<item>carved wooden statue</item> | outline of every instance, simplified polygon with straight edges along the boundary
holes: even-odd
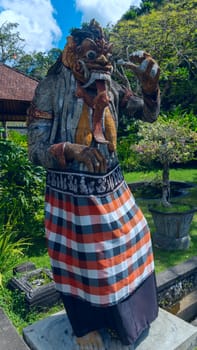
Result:
[[[28,128],[29,148],[29,157],[33,163],[44,166],[47,170],[45,206],[45,225],[48,248],[53,274],[57,289],[60,292],[80,350],[99,350],[104,349],[99,330],[105,328],[125,345],[133,344],[157,316],[158,310],[156,294],[153,256],[149,229],[146,220],[137,205],[122,175],[117,156],[117,139],[118,117],[123,114],[129,118],[141,119],[146,122],[155,122],[159,112],[159,89],[158,85],[159,67],[148,53],[141,51],[134,52],[130,57],[131,63],[120,62],[135,72],[141,84],[142,97],[137,96],[130,90],[114,81],[111,76],[113,69],[111,61],[112,45],[107,40],[102,29],[97,22],[93,20],[82,29],[73,30],[60,58],[49,71],[45,79],[39,83],[29,112]]]

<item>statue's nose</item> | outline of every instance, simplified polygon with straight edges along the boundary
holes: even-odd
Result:
[[[106,57],[104,56],[106,55],[101,54],[103,55],[100,55],[97,59],[97,63],[101,64],[102,65],[106,65],[107,63],[108,62]]]

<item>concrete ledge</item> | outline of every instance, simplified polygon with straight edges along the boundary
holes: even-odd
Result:
[[[0,350],[29,350],[29,349],[23,340],[22,337],[20,337],[16,330],[7,317],[1,308],[0,309]]]
[[[193,350],[197,344],[197,328],[187,323],[181,319],[161,309],[160,308],[158,317],[152,324],[148,335],[139,345],[126,347],[117,342],[116,343],[112,341],[107,333],[101,333],[105,346],[105,350],[135,350],[133,349],[142,350]],[[23,333],[24,338],[31,350],[64,350],[66,349],[73,350],[77,349],[71,327],[66,315],[64,312],[49,317],[43,320],[39,321],[32,325],[24,328]]]
[[[156,274],[157,287],[157,291],[160,292],[165,289],[173,285],[175,281],[180,280],[189,276],[192,274],[197,274],[197,256],[195,256],[190,259],[186,261],[168,269],[158,274]]]

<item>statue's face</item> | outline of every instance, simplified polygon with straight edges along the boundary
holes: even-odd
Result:
[[[68,42],[68,44],[65,48],[63,54],[63,63],[71,68],[77,80],[81,81],[86,86],[90,85],[96,80],[105,80],[109,81],[113,69],[111,61],[112,51],[112,44],[111,44],[103,39],[104,38],[95,40],[89,38],[85,38],[80,45],[76,46],[70,38],[70,46]]]
[[[95,41],[91,39],[88,38],[87,37],[77,49],[78,62],[82,65],[82,69],[86,67],[87,71],[87,73],[91,73],[93,71],[97,72],[101,72],[111,74],[112,70],[111,58],[112,54],[112,45],[108,44],[104,39]]]

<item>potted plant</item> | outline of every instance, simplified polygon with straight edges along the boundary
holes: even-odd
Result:
[[[179,120],[170,120],[165,117],[159,117],[158,121],[153,124],[140,123],[138,135],[139,137],[139,141],[137,145],[135,145],[135,150],[142,160],[147,163],[154,161],[158,162],[162,169],[162,197],[158,204],[152,205],[149,209],[152,215],[156,230],[152,241],[159,247],[167,250],[180,249],[188,249],[190,240],[189,233],[190,225],[194,214],[197,208],[181,203],[170,203],[170,164],[189,162],[187,161],[194,159],[195,153],[197,149],[197,133],[193,131],[186,125],[180,125]]]

